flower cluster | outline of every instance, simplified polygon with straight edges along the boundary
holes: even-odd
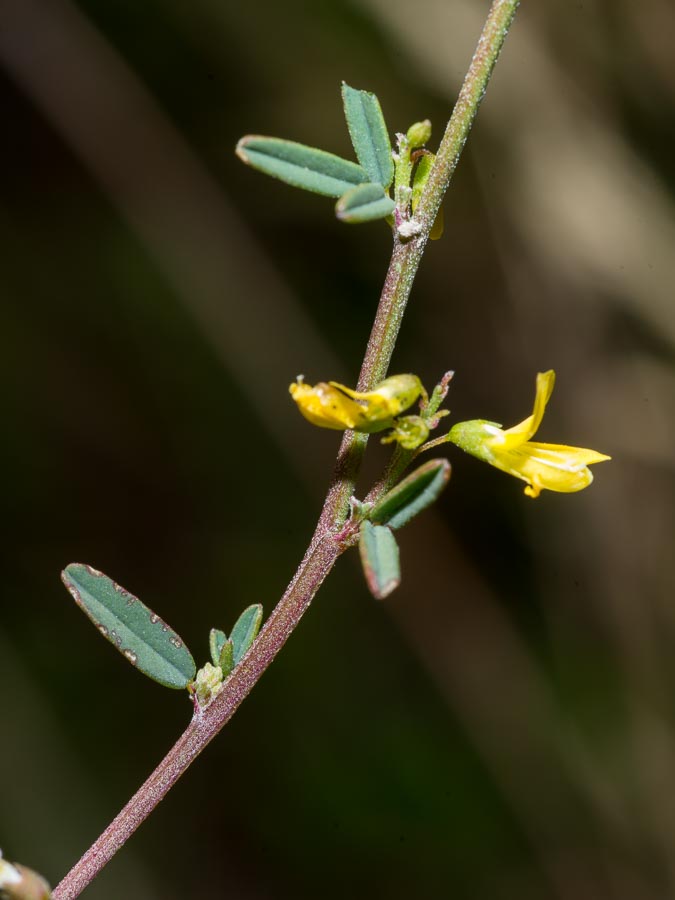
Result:
[[[443,413],[428,421],[423,413],[428,402],[426,392],[419,378],[414,375],[393,376],[380,383],[373,391],[360,393],[335,382],[320,383],[311,388],[300,377],[289,389],[302,414],[314,425],[340,430],[351,429],[367,433],[374,433],[392,429],[382,442],[396,441],[406,449],[423,451],[448,440],[466,452],[526,482],[525,494],[536,499],[543,489],[567,493],[580,491],[594,480],[589,465],[611,459],[606,455],[590,449],[531,441],[540,425],[555,382],[555,372],[551,370],[537,375],[535,400],[532,414],[518,424],[505,430],[497,423],[480,419],[457,423],[446,436],[421,446],[428,436],[429,426],[435,427]],[[421,397],[421,416],[398,416]]]

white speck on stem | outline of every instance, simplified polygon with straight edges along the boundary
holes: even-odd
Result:
[[[403,238],[411,238],[421,233],[423,227],[420,222],[414,219],[400,222],[397,229],[399,236]]]

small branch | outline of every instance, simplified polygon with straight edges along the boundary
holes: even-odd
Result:
[[[343,548],[330,534],[312,542],[293,580],[252,647],[228,679],[221,694],[204,710],[196,710],[186,730],[149,778],[52,893],[54,900],[71,900],[79,895],[155,808],[194,760],[228,721],[259,679],[295,627]]]
[[[86,887],[160,802],[193,761],[229,720],[263,674],[295,628],[339,556],[349,543],[349,536],[342,533],[367,441],[367,435],[347,431],[343,437],[332,481],[313,537],[296,574],[253,645],[226,682],[222,691],[207,709],[196,711],[187,729],[150,777],[53,892],[53,900],[74,900]],[[393,252],[359,378],[358,390],[369,390],[386,376],[414,279],[437,212],[456,166],[519,0],[494,0],[469,69],[437,155],[436,161],[416,212],[422,231],[406,242],[395,233]],[[399,472],[404,460],[400,458],[394,471]]]

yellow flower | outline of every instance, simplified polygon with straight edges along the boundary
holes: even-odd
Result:
[[[394,418],[414,403],[425,392],[418,376],[406,374],[388,377],[371,392],[357,392],[335,382],[319,383],[313,387],[304,383],[301,377],[288,388],[303,416],[313,424],[321,427],[339,430],[351,429],[367,433],[375,433],[394,426]]]
[[[545,409],[554,387],[555,375],[553,370],[537,374],[535,402],[532,414],[519,424],[504,431],[499,424],[482,420],[474,420],[457,424],[451,429],[447,439],[472,455],[526,482],[525,494],[536,499],[542,489],[560,492],[576,492],[590,485],[593,479],[588,465],[611,459],[610,457],[592,450],[555,444],[538,443],[530,441],[541,423]]]

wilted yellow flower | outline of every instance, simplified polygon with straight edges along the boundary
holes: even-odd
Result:
[[[472,455],[526,482],[525,494],[536,499],[542,489],[560,492],[576,492],[588,486],[594,480],[588,465],[611,459],[610,457],[592,450],[555,444],[536,443],[529,440],[538,429],[555,383],[555,374],[553,370],[537,374],[535,402],[532,414],[519,424],[505,431],[496,423],[480,419],[456,424],[449,433],[447,439]]]
[[[357,392],[335,382],[319,383],[313,387],[304,383],[301,377],[288,388],[304,417],[313,424],[321,427],[339,430],[351,429],[366,433],[374,433],[392,427],[394,418],[414,403],[425,392],[420,380],[416,375],[407,374],[388,377],[371,392]]]

